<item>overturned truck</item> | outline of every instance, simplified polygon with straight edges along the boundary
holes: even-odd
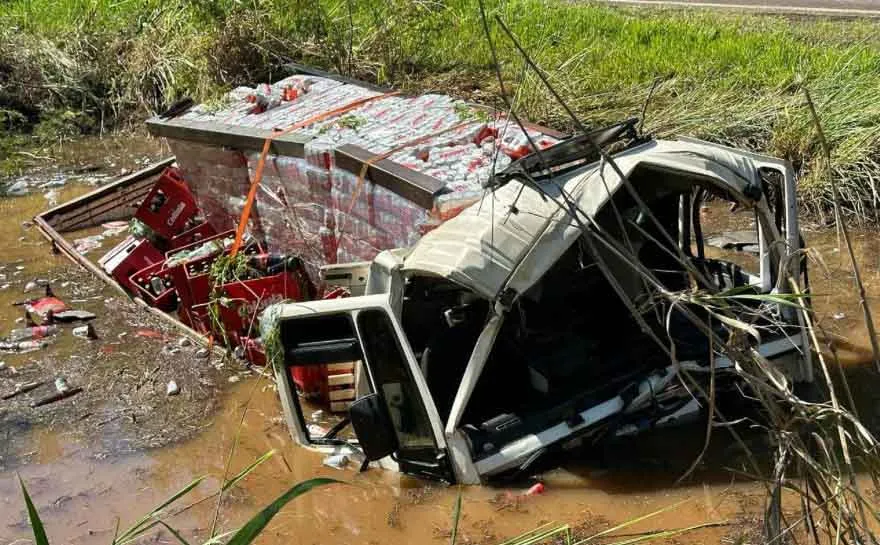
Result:
[[[410,474],[449,482],[478,483],[524,471],[547,453],[580,447],[592,442],[682,422],[701,413],[710,373],[716,373],[716,389],[734,389],[738,381],[738,364],[721,346],[737,344],[756,353],[792,383],[812,382],[809,350],[798,312],[774,294],[806,289],[807,278],[798,223],[793,169],[784,161],[690,139],[667,141],[636,137],[632,122],[573,139],[516,161],[492,177],[482,199],[420,239],[412,248],[381,252],[371,263],[364,296],[270,307],[263,319],[264,338],[272,338],[275,370],[287,421],[296,442],[325,452],[346,453]],[[700,210],[707,200],[725,201],[754,218],[757,229],[757,270],[707,255]],[[328,428],[309,424],[308,400],[297,394],[296,371],[316,366],[354,362],[356,398],[345,415]],[[714,293],[724,306],[724,315],[679,294]],[[616,149],[610,164],[590,141]],[[742,335],[736,321],[746,322],[755,335]]]

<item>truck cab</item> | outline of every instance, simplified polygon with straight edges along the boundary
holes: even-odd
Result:
[[[382,252],[370,265],[362,296],[271,306],[263,316],[262,326],[288,426],[296,443],[328,453],[344,453],[358,460],[428,479],[474,484],[526,471],[548,452],[572,451],[609,438],[677,424],[699,415],[705,403],[700,394],[715,372],[717,388],[736,391],[741,362],[730,354],[750,353],[792,384],[812,381],[812,368],[800,310],[771,296],[807,290],[792,167],[784,161],[691,139],[638,141],[613,154],[616,169],[599,159],[553,169],[553,176],[493,187],[482,200],[427,234],[412,248]],[[354,399],[320,426],[313,423],[317,408],[297,389],[297,370],[352,363]],[[727,204],[754,228],[753,265],[713,254],[703,228],[703,212],[707,202]],[[698,294],[709,294],[711,304],[702,304]]]

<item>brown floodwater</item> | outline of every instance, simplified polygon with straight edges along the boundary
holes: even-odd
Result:
[[[173,507],[165,520],[191,542],[202,542],[210,533],[217,503],[214,494],[225,473],[232,476],[271,449],[276,453],[236,487],[225,493],[218,513],[217,532],[237,527],[293,484],[315,476],[330,476],[346,483],[312,491],[288,504],[274,519],[257,542],[266,544],[385,543],[448,543],[456,495],[463,495],[458,543],[497,543],[548,522],[569,523],[585,536],[624,521],[683,502],[672,510],[619,531],[619,535],[716,522],[720,524],[660,543],[733,543],[757,530],[766,495],[762,485],[734,475],[736,447],[718,431],[709,454],[697,472],[680,485],[675,483],[703,446],[703,425],[651,435],[610,446],[579,461],[569,462],[539,475],[546,488],[541,496],[522,496],[526,486],[450,488],[375,469],[360,473],[352,468],[340,470],[322,466],[322,456],[292,445],[272,382],[256,376],[227,387],[203,428],[191,438],[161,448],[118,454],[99,447],[72,428],[35,426],[28,429],[0,429],[0,457],[13,436],[26,463],[0,467],[0,544],[25,543],[30,534],[17,476],[22,476],[41,515],[52,543],[110,543],[117,525],[123,529],[197,477],[207,476],[198,489],[175,505],[180,508],[202,498],[208,499],[179,513]],[[830,334],[839,335],[840,359],[847,372],[869,377],[870,360],[865,329],[853,287],[851,269],[833,231],[805,233],[812,251],[811,276],[818,321]],[[55,274],[68,264],[52,254],[36,232],[20,224],[47,205],[41,193],[25,197],[0,199],[0,249],[3,263],[26,267],[19,277],[45,277]],[[880,243],[873,232],[856,232],[854,240],[873,308],[880,312]],[[7,304],[21,295],[20,288],[0,291],[0,326],[9,330],[20,313]],[[864,413],[878,415],[880,406],[870,384],[862,380],[856,392]],[[76,182],[59,190],[60,202],[92,188]],[[171,533],[157,530],[143,542],[174,543]],[[136,145],[154,155],[162,153],[159,145],[147,140]],[[10,363],[26,365],[27,355],[3,358]],[[78,155],[79,162],[95,161],[94,157]],[[123,153],[113,168],[127,160]]]

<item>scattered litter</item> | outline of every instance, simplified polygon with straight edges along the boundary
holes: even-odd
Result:
[[[34,291],[40,288],[44,288],[49,285],[49,281],[46,279],[35,279],[30,281],[26,284],[24,288],[24,292]]]
[[[58,203],[58,192],[53,189],[49,191],[44,194],[44,198],[48,201],[48,206],[56,206]]]
[[[166,395],[171,396],[179,394],[179,388],[177,384],[174,380],[173,380],[168,383],[166,390]]]
[[[180,348],[175,346],[166,345],[163,349],[163,353],[164,352],[170,355],[175,355],[179,353],[180,352]]]
[[[178,346],[183,348],[192,346],[192,340],[186,337],[181,337],[178,341]]]
[[[311,418],[313,421],[317,421],[321,419],[323,416],[323,410],[317,410],[312,413]]]
[[[42,319],[47,321],[55,314],[69,310],[66,304],[61,300],[55,297],[50,287],[46,286],[45,297],[20,302],[12,303],[16,306],[24,306],[26,311],[36,314]]]
[[[101,243],[103,240],[103,235],[95,235],[73,240],[74,249],[80,254],[83,255],[93,250],[101,247]]]
[[[307,426],[307,430],[310,436],[317,438],[318,437],[323,437],[326,433],[326,429],[316,424],[310,424]]]
[[[24,271],[25,269],[25,267],[21,265],[19,265],[14,268],[18,271]]]
[[[17,396],[21,394],[29,392],[39,387],[45,383],[45,381],[34,381],[36,382],[24,383],[17,383],[15,386],[13,391],[2,395],[0,399],[6,400]]]
[[[27,182],[23,181],[18,181],[9,186],[6,190],[6,194],[12,196],[22,196],[28,194],[28,186]]]
[[[347,455],[341,454],[327,456],[323,461],[322,464],[328,467],[331,467],[337,469],[344,469],[348,464],[350,460]]]
[[[77,327],[72,330],[73,335],[78,337],[85,338],[92,340],[96,340],[98,336],[92,324],[89,324]]]
[[[128,231],[129,227],[127,222],[110,222],[102,225],[105,230],[101,234],[102,238],[107,238],[115,236],[123,233]]]
[[[840,320],[845,318],[846,317],[845,313],[841,312],[837,312],[839,313],[834,313],[832,316],[834,320]]]
[[[207,348],[203,347],[201,348],[200,348],[196,351],[195,355],[200,358],[205,358],[209,357],[210,353],[210,352]]]
[[[3,283],[5,284],[0,285],[0,290],[5,290],[12,286],[8,283]]]
[[[228,382],[231,383],[236,383],[240,381],[240,377],[237,375],[233,375],[228,378]]]
[[[49,324],[45,325],[29,325],[28,327],[12,329],[6,339],[7,342],[14,343],[29,340],[41,339],[55,335],[59,332],[59,328],[54,325]]]
[[[16,324],[17,323],[23,323],[25,321],[24,317],[19,317],[15,319]]]
[[[2,370],[6,368],[7,366],[6,362],[4,361],[0,361],[0,370]]]
[[[545,484],[538,482],[529,488],[523,495],[527,496],[531,496],[540,495],[544,493],[545,489]]]
[[[163,334],[159,331],[148,329],[140,329],[135,332],[136,336],[147,338],[159,339],[163,338]]]
[[[58,377],[55,381],[55,386],[56,392],[46,397],[40,399],[32,403],[30,406],[34,408],[46,405],[72,396],[82,392],[82,387],[71,388],[64,377]]]
[[[92,312],[80,310],[64,310],[66,311],[55,312],[51,315],[55,321],[62,322],[87,321],[95,319],[96,315]]]
[[[66,392],[70,390],[70,386],[69,385],[64,377],[57,377],[55,380],[55,388],[58,393],[62,393]]]
[[[50,343],[44,339],[42,340],[28,340],[17,342],[0,341],[0,351],[6,352],[25,353],[42,349],[48,347]]]
[[[129,333],[125,332],[122,332],[117,335],[117,338],[121,339],[125,337]]]

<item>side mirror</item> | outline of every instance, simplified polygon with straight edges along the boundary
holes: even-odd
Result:
[[[387,410],[378,394],[372,393],[356,400],[349,406],[349,415],[352,426],[367,460],[373,461],[386,457],[399,449],[396,432]]]

